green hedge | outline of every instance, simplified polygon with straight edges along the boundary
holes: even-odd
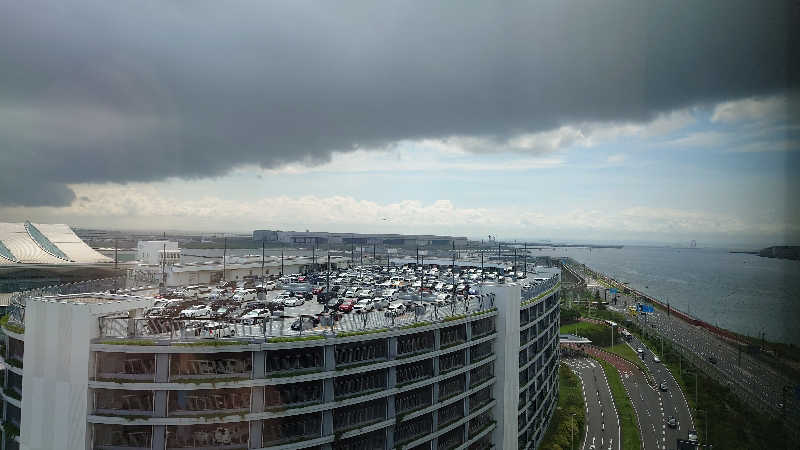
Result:
[[[268,338],[267,342],[270,343],[295,342],[300,341],[305,341],[325,339],[325,337],[321,335],[311,335],[307,336],[282,337],[274,337]]]
[[[10,315],[7,314],[0,319],[0,325],[7,330],[17,334],[24,334],[24,327],[14,323],[9,323]]]
[[[540,446],[541,450],[556,450],[569,449],[573,440],[576,448],[580,446],[585,430],[585,409],[580,380],[564,363],[559,366],[559,395],[556,409]],[[571,414],[575,414],[574,421]]]
[[[618,371],[610,364],[601,360],[597,360],[602,366],[605,372],[613,398],[619,418],[621,428],[622,440],[622,448],[626,450],[639,450],[641,447],[641,440],[636,415],[626,391],[623,385]]]
[[[336,336],[340,338],[354,336],[379,333],[390,331],[386,328],[382,328],[380,329],[357,331],[345,332],[337,333]]]

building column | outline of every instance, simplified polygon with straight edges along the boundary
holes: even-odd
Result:
[[[519,350],[520,312],[521,289],[519,285],[487,285],[487,291],[496,295],[494,304],[498,312],[496,319],[496,328],[497,336],[494,343],[494,352],[496,356],[494,376],[500,381],[493,384],[493,395],[497,403],[495,407],[495,416],[497,420],[497,426],[496,431],[493,435],[493,442],[496,448],[516,448],[518,443],[518,425],[517,421],[519,397]]]

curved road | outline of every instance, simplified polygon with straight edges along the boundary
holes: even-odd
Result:
[[[581,379],[583,386],[583,394],[586,407],[586,436],[581,450],[597,449],[620,450],[620,432],[618,416],[610,389],[603,370],[600,364],[590,358],[579,357],[562,359]]]
[[[683,392],[677,382],[666,367],[654,361],[654,353],[634,336],[628,345],[635,351],[642,347],[644,358],[644,362],[655,378],[656,386],[652,387],[645,382],[640,373],[629,374],[623,375],[623,382],[634,400],[634,405],[640,418],[643,435],[653,434],[653,436],[643,436],[646,449],[653,448],[663,449],[674,448],[677,439],[686,439],[690,430],[695,428],[689,407]],[[667,420],[671,417],[675,418],[677,424],[674,428],[668,425]],[[661,383],[665,384],[666,390],[660,388]]]

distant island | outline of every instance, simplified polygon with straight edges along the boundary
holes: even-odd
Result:
[[[800,260],[800,246],[772,246],[763,249],[758,252],[758,255],[762,257],[796,260]]]

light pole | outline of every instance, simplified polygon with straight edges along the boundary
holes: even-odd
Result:
[[[709,441],[708,434],[708,420],[707,411],[705,410],[701,410],[697,409],[697,414],[703,413],[704,416],[705,430],[703,437],[703,440],[707,445]]]
[[[612,349],[614,345],[614,328],[615,324],[611,324],[611,345]]]
[[[574,429],[575,413],[572,413],[571,416],[572,420],[571,433],[571,450],[574,449]]]

